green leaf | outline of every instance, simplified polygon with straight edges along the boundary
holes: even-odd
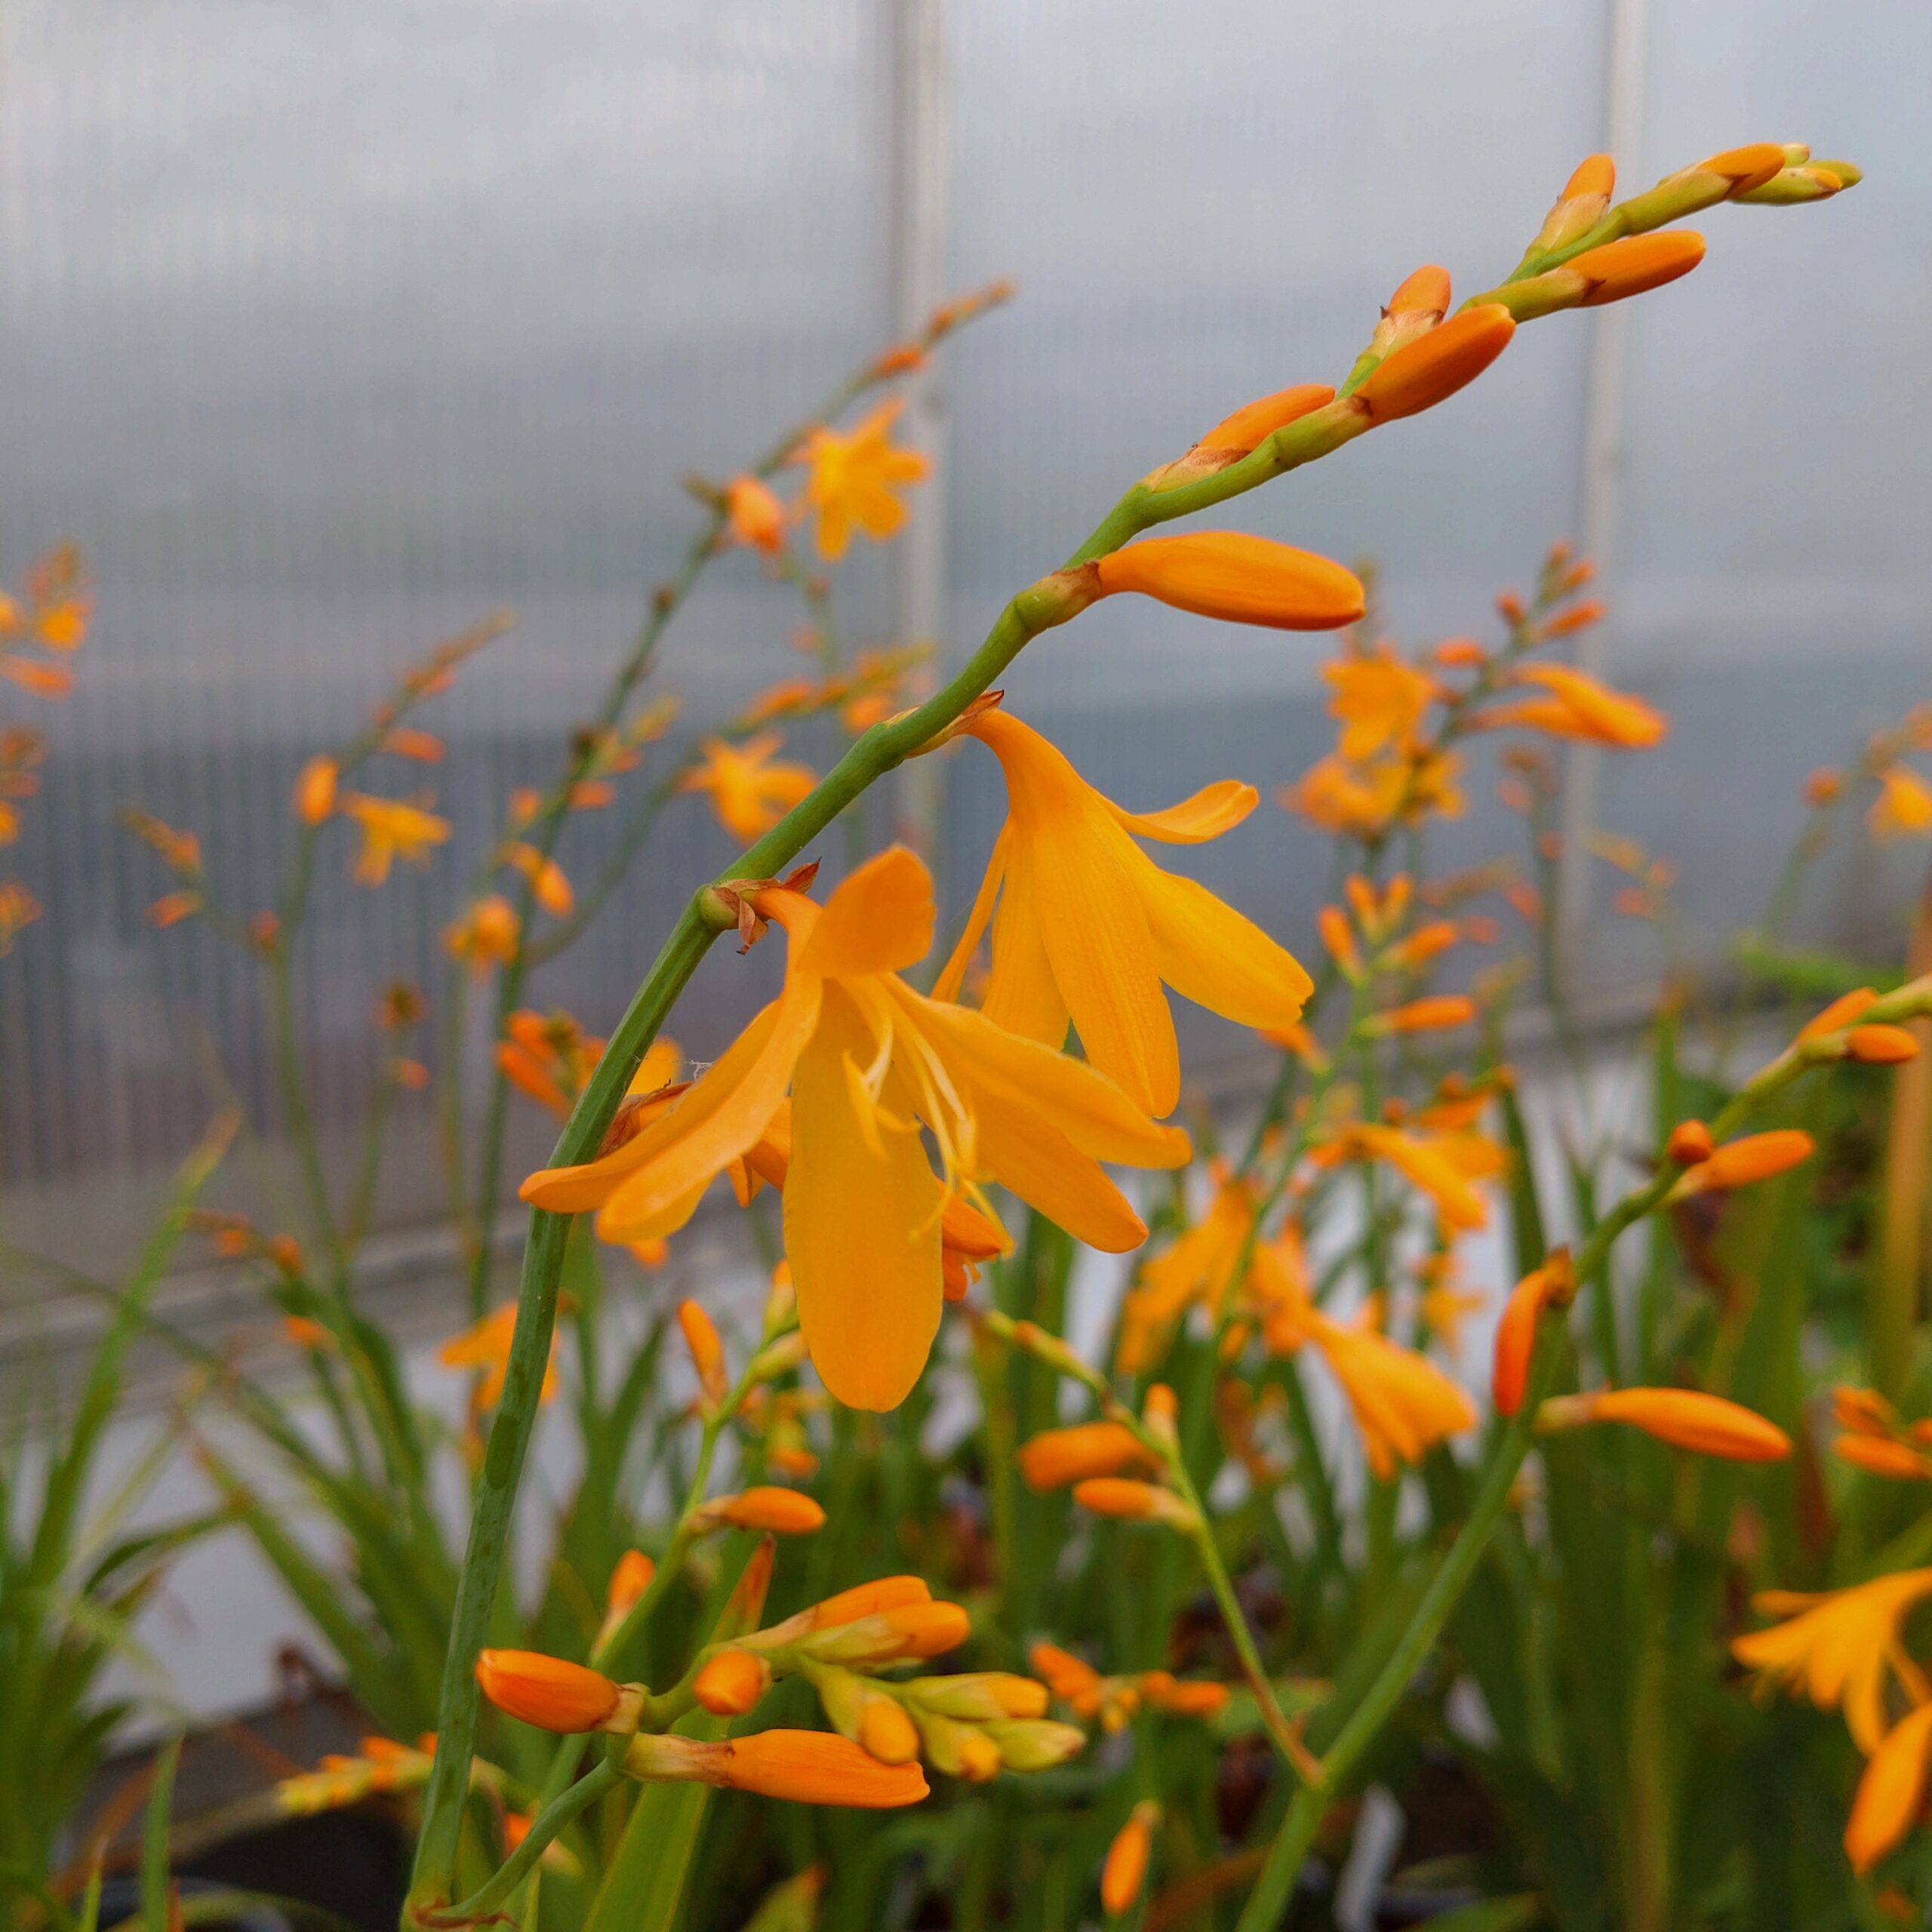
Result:
[[[169,1932],[170,1837],[174,1781],[183,1742],[177,1735],[165,1746],[157,1759],[146,1810],[140,1878],[143,1922],[146,1932]]]

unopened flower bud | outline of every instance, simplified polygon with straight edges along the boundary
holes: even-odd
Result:
[[[508,1715],[548,1730],[564,1734],[601,1730],[621,1735],[636,1729],[644,1694],[641,1685],[621,1684],[585,1667],[532,1651],[486,1649],[479,1653],[475,1669],[478,1684],[491,1703]]]
[[[1897,1481],[1932,1481],[1932,1457],[1909,1443],[1861,1434],[1844,1434],[1835,1438],[1831,1445],[1832,1453],[1844,1463],[1865,1472]]]
[[[931,1591],[922,1579],[901,1574],[859,1585],[820,1601],[807,1613],[813,1628],[824,1629],[852,1623],[858,1619],[931,1600]]]
[[[927,1783],[917,1764],[888,1766],[847,1739],[828,1733],[777,1730],[724,1741],[694,1740],[671,1734],[645,1734],[634,1739],[626,1752],[626,1774],[645,1781],[697,1781],[797,1802],[884,1809],[918,1802],[929,1794]]]
[[[1795,1038],[1801,1042],[1839,1031],[1853,1024],[1878,998],[1875,989],[1864,986],[1845,993],[1828,1004],[1801,1028]]]
[[[983,1728],[922,1711],[915,1719],[927,1758],[936,1770],[974,1783],[986,1783],[998,1774],[1002,1761],[999,1747]]]
[[[1140,1895],[1151,1852],[1152,1831],[1160,1819],[1160,1807],[1152,1800],[1137,1803],[1124,1826],[1111,1842],[1103,1866],[1100,1892],[1103,1908],[1110,1916],[1118,1917],[1130,1910]]]
[[[1615,182],[1615,166],[1610,155],[1599,153],[1589,157],[1577,168],[1547,217],[1533,245],[1532,254],[1546,254],[1567,246],[1586,234],[1601,221],[1609,205]]]
[[[337,798],[338,773],[335,760],[325,755],[310,758],[297,776],[292,799],[293,812],[300,823],[312,826],[321,823],[333,813]]]
[[[690,1521],[694,1534],[704,1534],[725,1526],[766,1531],[780,1535],[805,1534],[817,1531],[825,1522],[824,1510],[815,1500],[795,1491],[770,1485],[757,1485],[734,1494],[714,1499],[693,1512]]]
[[[912,1602],[826,1629],[810,1632],[800,1640],[798,1647],[808,1656],[827,1662],[858,1664],[929,1657],[959,1647],[971,1633],[971,1620],[962,1607],[948,1602]]]
[[[705,1310],[694,1300],[687,1298],[679,1303],[675,1317],[694,1364],[705,1400],[713,1406],[723,1401],[727,1392],[726,1371],[722,1343],[716,1328]]]
[[[1694,1390],[1635,1387],[1552,1398],[1540,1407],[1536,1423],[1539,1432],[1562,1431],[1598,1422],[1618,1423],[1636,1428],[1668,1445],[1725,1460],[1753,1462],[1782,1460],[1790,1454],[1791,1441],[1784,1432],[1756,1413],[1721,1398]]]
[[[1488,303],[1464,311],[1385,358],[1355,392],[1352,399],[1376,424],[1420,413],[1444,400],[1481,374],[1506,348],[1516,325],[1509,311],[1498,303]]]
[[[1187,1533],[1198,1527],[1198,1519],[1192,1508],[1175,1493],[1148,1483],[1119,1478],[1096,1478],[1075,1484],[1072,1494],[1075,1502],[1097,1514],[1125,1519],[1155,1521]]]
[[[1684,1172],[1669,1197],[1674,1201],[1703,1192],[1727,1191],[1769,1178],[1797,1165],[1810,1157],[1814,1144],[1810,1136],[1800,1129],[1777,1129],[1743,1137],[1716,1147],[1711,1155]]]
[[[715,1715],[739,1715],[752,1710],[771,1685],[772,1672],[764,1659],[747,1650],[732,1647],[718,1651],[699,1668],[692,1690],[700,1706]]]
[[[875,1690],[868,1696],[860,1721],[857,1743],[872,1755],[887,1764],[898,1765],[915,1762],[919,1755],[921,1740],[918,1731],[903,1708],[891,1697]]]
[[[1043,1716],[1048,1706],[1048,1687],[1036,1680],[1006,1672],[983,1672],[913,1678],[903,1687],[907,1696],[921,1707],[963,1721],[986,1722],[1009,1718],[1034,1718]]]
[[[1124,1423],[1102,1420],[1048,1429],[1031,1438],[1017,1451],[1014,1460],[1028,1488],[1039,1492],[1063,1487],[1091,1477],[1112,1475],[1134,1465],[1151,1466],[1153,1460],[1143,1444]]]
[[[1074,1726],[1042,1718],[994,1720],[985,1726],[985,1734],[995,1746],[1004,1767],[1019,1773],[1035,1772],[1054,1768],[1075,1756],[1086,1745],[1085,1734]]]
[[[1249,454],[1278,430],[1332,401],[1335,392],[1329,385],[1311,383],[1295,386],[1259,398],[1226,417],[1206,432],[1185,455],[1154,472],[1146,481],[1154,490],[1171,489],[1217,472]]]
[[[1201,532],[1139,540],[1096,560],[1097,595],[1135,591],[1179,609],[1222,620],[1299,631],[1333,630],[1356,621],[1365,608],[1363,588],[1353,572],[1327,558],[1266,539],[1235,532]]]
[[[1916,1058],[1920,1050],[1918,1041],[1907,1029],[1891,1025],[1875,1024],[1854,1026],[1845,1036],[1846,1057],[1868,1065],[1894,1065]]]
[[[1714,1146],[1709,1128],[1701,1120],[1687,1119],[1673,1127],[1666,1142],[1665,1153],[1669,1160],[1679,1166],[1692,1166],[1709,1158]]]

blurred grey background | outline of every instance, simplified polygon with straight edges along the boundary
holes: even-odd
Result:
[[[251,1100],[268,1135],[231,1190],[266,1215],[278,1160],[256,970],[196,924],[155,934],[142,915],[168,881],[114,817],[136,801],[198,832],[230,904],[267,903],[291,844],[288,786],[303,758],[349,731],[405,663],[499,605],[519,620],[423,718],[451,746],[433,780],[458,834],[429,868],[361,891],[334,843],[298,964],[309,1064],[333,1147],[359,1114],[376,1052],[368,1014],[385,980],[439,983],[437,935],[512,783],[546,778],[696,522],[681,474],[728,474],[940,292],[1011,274],[1020,298],[949,349],[915,414],[939,465],[914,544],[859,553],[837,580],[842,626],[861,640],[928,630],[956,662],[1012,590],[1059,561],[1126,484],[1254,394],[1344,372],[1389,290],[1419,262],[1441,261],[1466,294],[1506,273],[1575,162],[1614,140],[1626,189],[1736,142],[1797,138],[1864,165],[1865,185],[1821,208],[1712,210],[1699,273],[1625,310],[1529,328],[1475,391],[1236,505],[1240,525],[1378,566],[1398,638],[1494,633],[1490,601],[1561,536],[1595,541],[1611,608],[1601,668],[1672,712],[1663,751],[1601,768],[1596,817],[1675,859],[1691,955],[1756,915],[1798,821],[1801,777],[1932,692],[1926,281],[1932,231],[1924,103],[1932,17],[1917,4],[1383,0],[16,0],[0,17],[0,574],[70,535],[95,573],[97,614],[66,705],[10,704],[48,729],[48,784],[11,859],[46,908],[0,968],[0,1234],[107,1267],[210,1109],[211,1064]],[[1318,640],[1217,627],[1123,598],[1042,641],[1008,681],[1012,700],[1125,802],[1150,804],[1231,772],[1272,790],[1327,748]],[[738,555],[716,568],[668,637],[659,679],[700,725],[798,666],[792,597]],[[676,812],[632,886],[534,993],[610,1025],[692,882],[729,849],[696,808]],[[1305,945],[1326,876],[1320,846],[1269,804],[1191,864],[1291,943]],[[1810,934],[1884,953],[1924,853],[1851,841],[1805,915]],[[972,748],[946,766],[940,820],[951,904],[969,894],[1000,808],[991,761]],[[1658,967],[1656,933],[1607,913],[1607,881],[1584,878],[1580,959],[1610,1001]],[[705,1054],[766,989],[775,961],[716,952],[675,1029]],[[401,1118],[379,1208],[392,1231],[433,1220],[441,1205],[427,1106]],[[1506,837],[1480,765],[1445,865]],[[1201,1020],[1195,1065],[1239,1068],[1242,1036]],[[561,856],[586,876],[608,829],[586,814]],[[548,1124],[523,1116],[516,1157],[540,1150]]]

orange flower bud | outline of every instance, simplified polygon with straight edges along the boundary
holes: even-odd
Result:
[[[1678,1389],[1632,1388],[1553,1398],[1541,1405],[1537,1425],[1540,1432],[1562,1430],[1599,1422],[1617,1423],[1635,1427],[1672,1447],[1725,1460],[1749,1462],[1780,1460],[1790,1454],[1791,1441],[1783,1431],[1758,1414],[1728,1400],[1697,1391]]]
[[[1425,1031],[1449,1029],[1467,1024],[1476,1017],[1475,1001],[1465,995],[1435,995],[1420,998],[1377,1015],[1373,1022],[1374,1030],[1383,1034],[1409,1034]]]
[[[441,762],[445,755],[444,743],[431,733],[412,728],[397,726],[386,733],[381,743],[382,750],[421,763],[432,764]]]
[[[1671,1131],[1666,1145],[1666,1157],[1679,1166],[1690,1167],[1709,1158],[1713,1150],[1713,1142],[1708,1127],[1700,1120],[1692,1118],[1679,1122]]]
[[[1140,1895],[1151,1852],[1152,1832],[1159,1817],[1159,1807],[1151,1800],[1137,1804],[1128,1821],[1111,1842],[1103,1863],[1100,1885],[1101,1903],[1109,1915],[1118,1917],[1130,1909]]]
[[[1899,1426],[1899,1418],[1891,1404],[1875,1390],[1841,1385],[1835,1386],[1831,1392],[1831,1413],[1839,1428],[1859,1434],[1875,1436],[1890,1436]]]
[[[1340,908],[1329,904],[1321,908],[1317,915],[1318,932],[1324,946],[1344,974],[1352,979],[1358,978],[1362,972],[1362,961],[1347,919]]]
[[[1616,169],[1608,154],[1597,154],[1587,158],[1573,173],[1556,203],[1550,211],[1533,245],[1533,252],[1546,253],[1575,242],[1595,226],[1607,210],[1614,186]]]
[[[1119,1423],[1102,1420],[1047,1430],[1032,1438],[1017,1451],[1015,1460],[1027,1487],[1037,1492],[1060,1487],[1090,1478],[1112,1475],[1134,1464],[1150,1464],[1152,1458],[1131,1431]]]
[[[1442,668],[1457,669],[1479,669],[1487,663],[1489,654],[1478,641],[1469,637],[1458,636],[1443,640],[1433,648],[1431,655],[1434,662]]]
[[[865,1750],[882,1763],[895,1766],[914,1762],[919,1755],[919,1736],[915,1727],[900,1705],[885,1696],[875,1696],[868,1700],[860,1717],[858,1742]]]
[[[474,1670],[484,1696],[506,1714],[546,1730],[558,1733],[580,1733],[605,1727],[620,1712],[624,1687],[591,1669],[540,1654],[524,1651],[485,1649],[479,1653]]]
[[[334,1339],[329,1330],[322,1324],[310,1318],[289,1313],[282,1318],[281,1327],[285,1338],[294,1346],[306,1349],[319,1349],[332,1345]]]
[[[1801,1041],[1840,1030],[1854,1023],[1878,998],[1875,989],[1866,987],[1853,990],[1834,1000],[1800,1029],[1795,1038]]]
[[[1920,1050],[1917,1039],[1905,1028],[1887,1024],[1873,1024],[1853,1027],[1845,1038],[1848,1058],[1866,1064],[1893,1065],[1916,1058]]]
[[[313,826],[330,817],[334,808],[337,786],[337,768],[334,760],[325,755],[310,758],[300,772],[293,792],[292,809],[300,823]]]
[[[724,505],[728,529],[734,540],[770,554],[783,547],[786,519],[783,504],[770,488],[758,478],[746,475],[734,478],[725,489]]]
[[[1546,1306],[1566,1306],[1574,1287],[1567,1250],[1555,1250],[1544,1266],[1522,1277],[1507,1299],[1494,1335],[1491,1402],[1498,1414],[1508,1417],[1518,1413],[1525,1395],[1539,1321]]]
[[[1425,265],[1413,272],[1397,288],[1386,306],[1385,313],[1390,315],[1431,315],[1439,318],[1446,312],[1451,298],[1451,281],[1447,270],[1437,265]]]
[[[1362,586],[1353,573],[1329,559],[1269,540],[1233,532],[1205,532],[1140,540],[1098,559],[1093,566],[1100,597],[1128,590],[1146,595],[1175,608],[1220,620],[1295,630],[1333,630],[1357,620],[1365,608]]]
[[[1841,1460],[1863,1472],[1899,1481],[1932,1481],[1932,1457],[1909,1444],[1863,1433],[1841,1434],[1831,1443],[1832,1452]]]
[[[149,906],[147,911],[147,919],[158,930],[165,930],[195,915],[202,906],[202,894],[192,890],[182,890],[168,894]]]
[[[1126,1478],[1103,1477],[1088,1479],[1075,1484],[1072,1494],[1075,1503],[1096,1514],[1125,1519],[1159,1521],[1176,1529],[1192,1530],[1198,1521],[1188,1506],[1173,1492],[1145,1482]]]
[[[1333,401],[1334,392],[1331,385],[1307,383],[1291,386],[1255,400],[1227,416],[1208,431],[1186,455],[1160,472],[1161,481],[1168,487],[1196,475],[1209,474],[1251,453],[1275,431]]]
[[[722,1742],[647,1734],[635,1737],[626,1755],[625,1768],[630,1775],[646,1780],[699,1781],[792,1801],[884,1809],[917,1802],[929,1795],[927,1783],[918,1764],[886,1765],[854,1743],[829,1733],[774,1730]]]
[[[930,1601],[930,1589],[921,1579],[911,1576],[894,1576],[857,1586],[822,1601],[809,1611],[812,1628],[822,1629],[838,1626],[906,1606]]]
[[[700,1667],[692,1690],[699,1705],[714,1715],[738,1715],[752,1710],[771,1684],[771,1673],[765,1660],[748,1651],[728,1647],[716,1652]]]
[[[817,1531],[825,1522],[824,1510],[815,1500],[795,1491],[771,1485],[760,1485],[706,1503],[692,1515],[693,1524],[700,1534],[726,1525],[786,1535],[805,1534]]]
[[[1844,783],[1842,774],[1830,768],[1818,768],[1807,776],[1803,788],[1804,801],[1814,810],[1822,809],[1835,802],[1843,792]]]
[[[1102,1681],[1100,1674],[1083,1660],[1057,1646],[1044,1641],[1034,1644],[1028,1653],[1029,1666],[1037,1675],[1045,1681],[1053,1695],[1076,1706],[1097,1692]]]
[[[1472,380],[1500,355],[1515,329],[1515,320],[1501,304],[1487,303],[1458,315],[1385,358],[1355,391],[1354,398],[1377,423],[1401,419],[1433,407]]]
[[[1870,1756],[1860,1780],[1844,1834],[1844,1850],[1854,1872],[1864,1875],[1905,1838],[1919,1816],[1924,1802],[1929,1758],[1932,1758],[1932,1703],[1912,1711],[1887,1732]]]
[[[654,1560],[639,1549],[625,1550],[614,1567],[607,1589],[607,1613],[620,1618],[626,1616],[649,1588],[656,1573]]]
[[[809,1656],[822,1661],[857,1664],[931,1657],[957,1647],[971,1635],[971,1619],[961,1606],[946,1601],[914,1601],[822,1629],[815,1626],[800,1641]]]
[[[921,1707],[960,1721],[983,1722],[1004,1719],[1032,1719],[1044,1715],[1049,1701],[1048,1686],[1033,1679],[1005,1672],[981,1672],[914,1679],[904,1687]]]
[[[722,1344],[716,1328],[701,1306],[688,1297],[678,1304],[675,1316],[706,1400],[714,1404],[723,1399],[727,1392],[726,1371]]]
[[[1602,306],[1658,287],[1687,274],[1701,262],[1706,249],[1703,236],[1691,231],[1674,229],[1620,238],[1580,254],[1566,265],[1567,272],[1584,278],[1591,285],[1581,300],[1580,306]]]
[[[1704,1192],[1728,1190],[1777,1175],[1808,1159],[1814,1148],[1811,1136],[1801,1130],[1778,1129],[1743,1137],[1717,1147],[1709,1158],[1684,1172],[1672,1192],[1675,1199]]]
[[[1601,601],[1592,599],[1583,601],[1544,620],[1539,628],[1539,638],[1546,641],[1570,636],[1602,620],[1606,610]]]
[[[1150,1697],[1149,1701],[1170,1715],[1204,1718],[1217,1717],[1228,1706],[1231,1694],[1226,1685],[1211,1681],[1177,1682],[1156,1699]]]
[[[1691,171],[1723,175],[1730,184],[1729,192],[1733,197],[1761,186],[1781,171],[1786,162],[1783,144],[1760,142],[1725,150],[1706,158]]]

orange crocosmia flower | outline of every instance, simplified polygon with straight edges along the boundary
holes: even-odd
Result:
[[[924,454],[892,445],[889,433],[903,405],[897,398],[878,405],[844,435],[823,427],[813,432],[794,459],[809,466],[805,490],[795,514],[809,511],[815,516],[814,540],[820,555],[832,561],[843,558],[854,526],[876,541],[890,539],[903,525],[909,512],[899,491],[925,478],[931,467]]]
[[[1488,1207],[1473,1182],[1490,1177],[1507,1165],[1507,1154],[1484,1137],[1472,1133],[1419,1135],[1395,1127],[1372,1122],[1353,1124],[1315,1152],[1316,1159],[1328,1164],[1341,1159],[1376,1159],[1385,1161],[1431,1199],[1443,1229],[1459,1232],[1479,1229],[1487,1224]]]
[[[1541,685],[1549,695],[1503,703],[1471,721],[1472,724],[1491,728],[1521,728],[1540,731],[1553,736],[1625,749],[1649,749],[1661,741],[1669,728],[1664,715],[1637,698],[1612,691],[1584,673],[1563,665],[1526,665],[1517,674],[1518,679]]]
[[[476,901],[460,919],[445,929],[442,944],[452,956],[466,961],[475,977],[485,976],[493,964],[506,963],[515,957],[520,928],[516,912],[506,897],[493,893]]]
[[[833,1733],[774,1729],[730,1740],[712,1740],[645,1733],[634,1738],[624,1759],[627,1775],[643,1780],[697,1781],[794,1802],[863,1808],[891,1808],[917,1803],[929,1795],[928,1784],[917,1761],[888,1765],[854,1742]]]
[[[1424,1356],[1389,1341],[1364,1320],[1352,1326],[1338,1323],[1314,1306],[1297,1240],[1291,1248],[1270,1242],[1256,1244],[1254,1291],[1264,1303],[1263,1339],[1272,1352],[1290,1355],[1312,1342],[1340,1384],[1349,1404],[1371,1471],[1378,1479],[1388,1480],[1399,1464],[1419,1463],[1440,1440],[1474,1425],[1476,1414],[1466,1393]]]
[[[1810,1134],[1800,1129],[1775,1129],[1740,1137],[1717,1146],[1708,1158],[1687,1170],[1677,1183],[1670,1197],[1673,1201],[1706,1192],[1727,1190],[1770,1178],[1809,1159],[1815,1146]]]
[[[517,1303],[513,1300],[506,1302],[459,1334],[445,1341],[438,1349],[438,1360],[443,1367],[480,1371],[481,1377],[475,1397],[479,1407],[494,1407],[503,1395],[516,1320]],[[552,1334],[550,1361],[547,1362],[539,1401],[546,1404],[554,1398],[558,1386],[555,1360],[557,1337]]]
[[[885,1410],[902,1401],[921,1371],[937,1324],[943,1294],[944,1214],[949,1196],[989,1177],[1091,1246],[1121,1253],[1145,1239],[1145,1226],[1100,1166],[1102,1160],[1150,1167],[1175,1167],[1189,1157],[1186,1134],[1157,1125],[1097,1069],[1004,1031],[984,1015],[918,994],[897,977],[929,947],[934,915],[931,877],[915,854],[894,847],[854,871],[821,906],[781,887],[755,891],[753,907],[786,931],[789,956],[783,991],[677,1101],[632,1138],[593,1163],[533,1174],[522,1186],[523,1198],[560,1213],[596,1209],[599,1235],[621,1242],[681,1226],[710,1180],[758,1145],[790,1088],[792,1143],[783,1192],[785,1241],[804,1341],[827,1389],[849,1406]],[[923,1137],[931,1134],[943,1172],[934,1174]]]
[[[336,760],[326,755],[318,755],[306,761],[298,775],[292,795],[292,809],[300,823],[314,826],[327,819],[335,808],[338,774]]]
[[[1524,1275],[1506,1300],[1494,1336],[1491,1393],[1493,1405],[1500,1416],[1513,1417],[1521,1407],[1525,1394],[1539,1323],[1545,1309],[1568,1284],[1567,1273],[1547,1264]]]
[[[451,835],[449,823],[414,803],[350,792],[342,798],[342,809],[357,823],[362,835],[362,844],[354,862],[352,875],[358,884],[372,887],[381,884],[389,875],[393,859],[399,857],[411,863],[426,863],[431,848],[446,841]]]
[[[783,548],[786,515],[783,504],[767,484],[755,476],[741,474],[726,486],[724,506],[729,534],[734,542],[771,554]]]
[[[1137,1374],[1153,1367],[1168,1331],[1190,1306],[1200,1303],[1217,1320],[1224,1310],[1252,1238],[1257,1202],[1254,1188],[1245,1180],[1223,1175],[1206,1212],[1161,1253],[1142,1264],[1136,1285],[1123,1300],[1116,1363],[1123,1372]]]
[[[1781,1460],[1789,1455],[1792,1444],[1786,1432],[1755,1412],[1722,1398],[1689,1389],[1637,1387],[1604,1390],[1583,1395],[1552,1398],[1538,1413],[1538,1427],[1547,1430],[1608,1421],[1632,1426],[1669,1446],[1724,1460],[1749,1462]]]
[[[1760,1614],[1783,1617],[1786,1620],[1732,1640],[1732,1654],[1746,1668],[1795,1694],[1802,1692],[1820,1710],[1841,1706],[1854,1742],[1866,1755],[1875,1751],[1886,1731],[1886,1678],[1904,1658],[1900,1630],[1908,1614],[1932,1593],[1932,1568],[1923,1567],[1888,1574],[1849,1588],[1818,1595],[1778,1591],[1761,1593],[1752,1600]]]
[[[1347,1396],[1371,1471],[1378,1479],[1388,1480],[1399,1463],[1419,1463],[1435,1444],[1475,1424],[1475,1412],[1466,1393],[1424,1356],[1390,1342],[1367,1325],[1343,1326],[1312,1309],[1307,1318],[1308,1333]]]
[[[1862,1877],[1903,1841],[1924,1810],[1929,1758],[1932,1760],[1932,1702],[1922,1704],[1894,1727],[1873,1751],[1860,1781],[1844,1834],[1844,1847],[1854,1872]],[[1912,1923],[1917,1913],[1908,1906],[1905,1921]]]
[[[1342,725],[1337,749],[1341,758],[1357,764],[1386,747],[1405,749],[1416,740],[1423,715],[1438,694],[1433,681],[1397,656],[1391,645],[1383,641],[1371,651],[1343,658],[1321,666],[1321,674],[1334,689],[1327,710]]]
[[[566,918],[574,908],[575,897],[568,879],[557,863],[527,843],[515,841],[503,849],[504,860],[531,883],[536,900],[544,912],[555,918]]]
[[[1252,787],[1223,780],[1162,812],[1126,812],[1086,783],[1056,747],[1018,719],[988,709],[961,728],[995,752],[1006,783],[1009,810],[963,934],[935,989],[937,998],[954,998],[983,933],[992,924],[992,968],[983,1010],[997,1026],[1057,1048],[1071,1018],[1089,1059],[1149,1114],[1165,1115],[1179,1100],[1180,1062],[1164,986],[1244,1026],[1278,1029],[1297,1021],[1313,983],[1299,964],[1273,940],[1195,881],[1160,870],[1135,842],[1136,836],[1172,844],[1203,843],[1242,822],[1257,801]]]
[[[707,737],[701,745],[704,762],[681,776],[677,789],[708,793],[719,822],[736,839],[749,844],[773,826],[811,791],[817,778],[809,768],[795,763],[771,761],[783,743],[782,734],[775,732],[758,734],[736,747],[723,740]]]
[[[1901,835],[1920,835],[1932,831],[1932,787],[1912,768],[1894,761],[1876,774],[1881,791],[1867,814],[1867,825],[1873,836],[1883,843]]]

